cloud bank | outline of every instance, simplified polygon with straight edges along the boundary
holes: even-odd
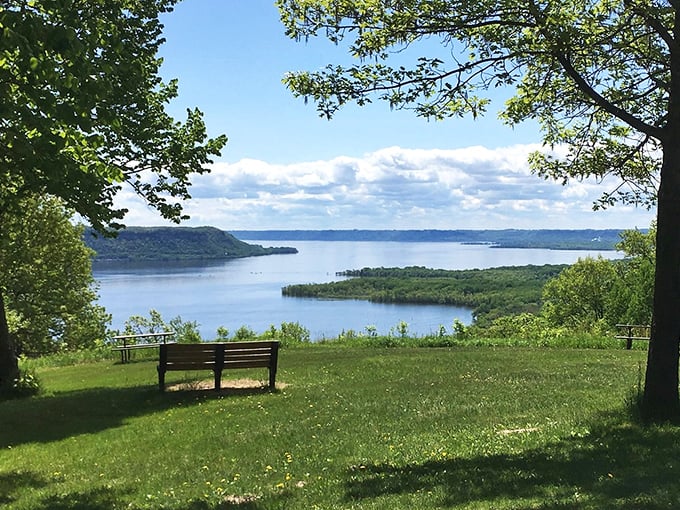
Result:
[[[648,227],[654,212],[619,205],[606,211],[593,212],[592,205],[602,192],[612,190],[616,183],[572,182],[565,186],[541,179],[530,172],[527,161],[528,153],[542,148],[536,144],[490,149],[479,146],[450,150],[429,150],[389,147],[357,158],[340,156],[330,160],[278,165],[251,159],[244,159],[234,163],[220,162],[213,164],[211,174],[194,177],[191,191],[193,198],[184,206],[191,219],[187,225],[210,225],[226,230],[251,229],[389,229],[621,228]],[[129,192],[123,192],[120,205],[131,209],[125,221],[130,225],[160,225],[163,221]]]

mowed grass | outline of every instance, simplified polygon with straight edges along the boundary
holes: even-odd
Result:
[[[400,509],[672,508],[680,506],[680,430],[672,426],[643,427],[629,418],[625,403],[634,393],[644,359],[643,351],[473,347],[392,349],[315,346],[281,351],[278,378],[281,388],[273,393],[245,387],[225,392],[190,390],[159,393],[154,361],[141,361],[123,365],[110,361],[38,370],[46,392],[38,399],[0,402],[0,507],[15,509],[167,508],[172,509]],[[266,378],[266,371],[227,371],[225,378]],[[211,378],[209,374],[168,373],[168,382]]]

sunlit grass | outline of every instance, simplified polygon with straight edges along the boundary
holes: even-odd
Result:
[[[0,503],[16,509],[117,508],[171,508],[175,509],[274,508],[668,508],[680,503],[680,490],[676,488],[680,434],[673,426],[644,428],[628,419],[624,405],[637,383],[643,351],[472,347],[434,349],[318,347],[281,351],[277,393],[242,388],[219,394],[209,391],[158,392],[154,361],[143,361],[122,365],[111,360],[67,367],[37,369],[46,393],[33,400],[0,402]],[[167,383],[211,377],[207,374],[171,373]],[[266,371],[227,372],[228,377],[265,379]]]

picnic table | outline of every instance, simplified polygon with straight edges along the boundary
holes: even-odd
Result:
[[[633,344],[633,340],[637,340],[650,341],[651,326],[647,325],[625,324],[616,324],[616,327],[620,330],[619,334],[614,337],[618,339],[626,340],[626,349],[630,350]]]
[[[121,335],[114,336],[113,339],[116,343],[112,350],[121,352],[121,361],[123,364],[129,362],[131,358],[131,351],[139,349],[156,348],[162,345],[174,343],[175,331],[166,331],[157,333],[148,333]]]

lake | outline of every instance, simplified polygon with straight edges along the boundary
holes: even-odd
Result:
[[[495,248],[485,245],[467,245],[455,243],[278,241],[256,241],[264,246],[293,246],[299,250],[299,254],[275,255],[213,262],[94,265],[94,276],[99,284],[100,302],[113,317],[112,328],[121,329],[127,318],[133,315],[148,315],[149,310],[154,309],[160,312],[166,321],[178,316],[187,321],[197,321],[203,340],[215,339],[217,327],[224,326],[232,333],[241,326],[247,326],[261,334],[273,324],[278,327],[283,322],[298,322],[309,330],[313,339],[330,338],[350,329],[362,333],[368,325],[375,326],[379,334],[386,334],[401,321],[405,321],[411,334],[423,335],[438,331],[440,324],[450,331],[455,318],[468,325],[471,321],[471,311],[465,308],[436,305],[385,304],[354,300],[331,300],[285,297],[281,295],[281,288],[290,284],[330,282],[341,279],[335,272],[366,267],[392,267],[421,266],[444,269],[465,269],[534,264],[569,264],[587,256],[619,257],[618,252]]]

